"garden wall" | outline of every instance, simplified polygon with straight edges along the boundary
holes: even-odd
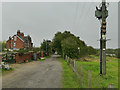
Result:
[[[33,58],[34,52],[28,52],[30,53],[25,53],[21,55],[18,53],[17,52],[15,56],[16,60],[16,63],[21,63],[33,60]],[[40,58],[40,53],[37,53],[37,58]]]

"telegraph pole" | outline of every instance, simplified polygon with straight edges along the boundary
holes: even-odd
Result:
[[[105,0],[102,0],[102,22],[101,29],[102,39],[101,37],[102,41],[102,45],[101,43],[102,47],[102,74],[105,75],[106,73],[106,12],[105,14],[106,8],[106,4]]]
[[[95,12],[95,16],[100,20],[101,19],[102,20],[101,27],[101,32],[100,45],[100,75],[105,75],[106,73],[106,19],[108,15],[108,12],[106,8],[107,8],[106,5],[106,0],[102,0],[102,5],[99,10],[97,6],[96,8],[97,10]]]

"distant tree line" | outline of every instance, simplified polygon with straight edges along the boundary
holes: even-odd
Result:
[[[115,57],[120,58],[120,48],[117,48],[117,49],[112,49],[112,48],[106,49],[106,54],[107,56],[111,56],[110,54],[114,54],[114,55],[111,55]],[[100,55],[100,49],[97,50],[98,53],[97,54]],[[115,56],[114,55],[115,55]]]
[[[120,58],[120,48],[116,48],[118,49],[107,49],[106,52],[108,54],[115,54],[117,58]]]
[[[116,49],[115,50],[115,51],[117,58],[120,58],[120,48]]]

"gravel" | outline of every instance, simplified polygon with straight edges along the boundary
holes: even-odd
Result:
[[[59,56],[58,55],[54,55],[44,61],[34,61],[29,63],[19,64],[19,66],[12,72],[2,77],[2,87],[5,88],[62,88],[62,74],[63,70],[62,69],[61,64],[58,59]]]

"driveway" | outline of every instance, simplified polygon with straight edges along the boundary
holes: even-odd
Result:
[[[61,65],[61,64],[58,59],[58,55],[54,55],[49,58],[43,61],[35,61],[28,63],[23,64],[19,64],[19,66],[12,72],[2,77],[2,87],[5,88],[62,88],[62,70],[63,72]]]

